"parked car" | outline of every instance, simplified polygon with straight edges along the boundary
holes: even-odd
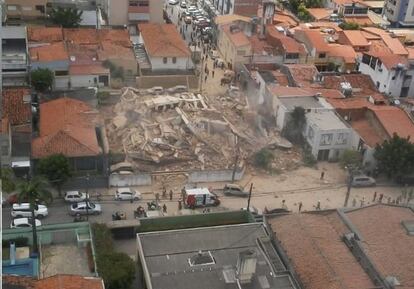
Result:
[[[30,218],[16,218],[11,221],[10,228],[23,228],[32,227],[32,219]],[[37,219],[35,219],[35,223],[36,227],[42,226],[41,225],[41,221]]]
[[[74,215],[72,216],[79,215],[85,215],[87,214],[92,215],[96,215],[101,214],[102,210],[101,211],[101,206],[98,204],[90,202],[78,202],[80,203],[75,203],[70,206],[70,215]]]
[[[123,187],[125,188],[118,188],[115,193],[115,199],[118,200],[137,200],[141,199],[141,193],[138,192],[128,187]]]
[[[70,203],[77,202],[81,202],[86,200],[86,199],[90,197],[85,193],[84,193],[77,191],[68,191],[65,193],[64,200],[67,202],[72,202]]]
[[[209,53],[210,56],[213,60],[219,57],[218,51],[216,50],[210,50]]]
[[[29,203],[17,203],[12,205],[11,216],[15,218],[30,217],[32,216]],[[46,206],[44,205],[37,205],[37,207],[34,211],[34,213],[35,217],[40,219],[45,217],[48,216],[48,210]]]
[[[188,91],[188,90],[187,86],[183,85],[178,85],[173,87],[172,87],[166,90],[169,92],[172,93],[182,93]]]
[[[249,192],[244,191],[242,187],[238,185],[234,184],[226,184],[224,187],[223,191],[224,195],[234,196],[243,197],[248,197],[249,193]]]
[[[180,7],[184,9],[187,7],[187,3],[184,1],[183,0],[180,4]]]
[[[168,0],[168,4],[171,5],[176,5],[180,2],[177,0]]]
[[[376,181],[374,178],[364,175],[357,175],[359,176],[354,176],[352,179],[351,186],[354,187],[369,187],[376,186]]]
[[[185,16],[184,18],[184,22],[187,24],[191,24],[192,21],[192,17],[190,16]]]
[[[147,92],[150,94],[162,94],[164,91],[163,87],[159,86],[155,86],[149,89],[147,89]]]

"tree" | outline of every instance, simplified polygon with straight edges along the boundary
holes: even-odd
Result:
[[[14,176],[13,170],[9,168],[2,168],[0,171],[0,175],[2,190],[7,193],[10,193],[14,191],[16,187],[15,183],[13,182]]]
[[[37,233],[35,223],[35,210],[40,203],[45,203],[49,204],[53,201],[53,197],[50,191],[47,190],[47,182],[41,178],[37,177],[27,181],[23,182],[18,185],[18,202],[24,201],[30,204],[31,215],[31,219],[33,238],[33,253],[36,254],[38,253]]]
[[[300,20],[307,22],[311,21],[312,18],[309,12],[306,8],[306,7],[302,2],[298,7],[297,11],[297,15]]]
[[[302,107],[295,107],[293,111],[290,113],[289,118],[283,131],[283,135],[290,141],[296,144],[303,144],[303,137],[302,133],[306,122],[305,109]]]
[[[38,169],[38,173],[42,175],[48,179],[52,186],[58,189],[59,195],[61,195],[61,189],[63,185],[68,179],[71,175],[71,171],[69,161],[67,157],[62,154],[57,154],[41,159],[39,162],[37,169]]]
[[[52,71],[46,68],[39,68],[31,72],[31,83],[34,87],[36,91],[43,92],[51,88],[54,80],[54,76]]]
[[[112,289],[129,289],[135,277],[135,263],[128,255],[114,251],[112,236],[111,232],[105,224],[94,223],[92,227],[96,252],[96,261],[99,275],[103,278],[105,284],[105,288]]]
[[[273,154],[267,149],[261,149],[261,150],[257,152],[254,156],[254,164],[258,167],[265,168],[263,169],[267,169],[269,168],[271,163],[274,158]]]
[[[324,5],[323,0],[306,0],[305,3],[306,7],[309,8],[323,8]]]
[[[414,170],[414,144],[410,142],[410,137],[402,138],[395,134],[394,134],[392,138],[383,142],[383,143],[377,146],[375,151],[374,156],[378,162],[378,166],[381,172],[384,172],[388,178],[400,177],[413,172]]]
[[[76,8],[65,8],[59,7],[57,8],[52,10],[50,14],[50,18],[53,23],[57,25],[61,26],[65,28],[74,28],[79,27],[79,25],[82,19],[82,15],[83,11],[81,11]]]
[[[360,25],[358,23],[352,22],[341,22],[343,23],[339,24],[339,27],[344,30],[358,30],[360,29]]]
[[[347,151],[346,149],[340,158],[340,163],[341,167],[346,168],[344,167],[352,168],[356,169],[360,167],[362,163],[362,157],[360,152],[353,150],[348,149]]]

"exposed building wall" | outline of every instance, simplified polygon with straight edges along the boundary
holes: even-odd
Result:
[[[190,57],[177,57],[176,59],[176,63],[173,63],[173,58],[171,57],[166,57],[166,63],[164,63],[164,58],[162,57],[150,57],[151,66],[153,71],[156,70],[184,70],[193,69],[194,65],[191,60]]]
[[[45,16],[47,0],[6,0],[6,13],[8,17],[17,17],[23,19],[27,19],[34,18],[43,17]]]
[[[163,24],[165,23],[163,17],[163,11],[164,1],[160,0],[149,0],[149,21],[152,23],[156,23]]]
[[[127,25],[129,21],[128,20],[128,12],[129,0],[109,0],[108,11],[108,19],[109,25],[115,25],[113,26],[123,25]]]

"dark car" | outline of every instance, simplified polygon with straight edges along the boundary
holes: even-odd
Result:
[[[244,191],[243,188],[235,184],[226,184],[224,187],[223,191],[224,195],[242,197],[247,197],[249,196],[249,192]]]

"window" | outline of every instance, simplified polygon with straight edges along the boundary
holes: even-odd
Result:
[[[8,5],[7,8],[8,11],[16,11],[17,10],[17,6],[15,5]]]
[[[345,133],[339,133],[338,135],[337,142],[335,143],[340,144],[346,144],[347,142],[347,134]]]
[[[321,134],[320,145],[324,146],[322,145],[330,145],[332,142],[332,136],[333,138],[332,134],[323,134],[322,136]]]
[[[32,11],[32,7],[28,6],[22,6],[22,10],[25,11]]]
[[[320,53],[319,56],[319,58],[326,58],[326,53]]]
[[[45,7],[42,5],[37,5],[36,4],[35,9],[43,14],[45,13]]]
[[[173,56],[172,61],[174,64],[177,62],[177,58],[175,57],[174,58]]]
[[[167,62],[167,57],[164,57],[163,59],[163,63],[166,64]]]

